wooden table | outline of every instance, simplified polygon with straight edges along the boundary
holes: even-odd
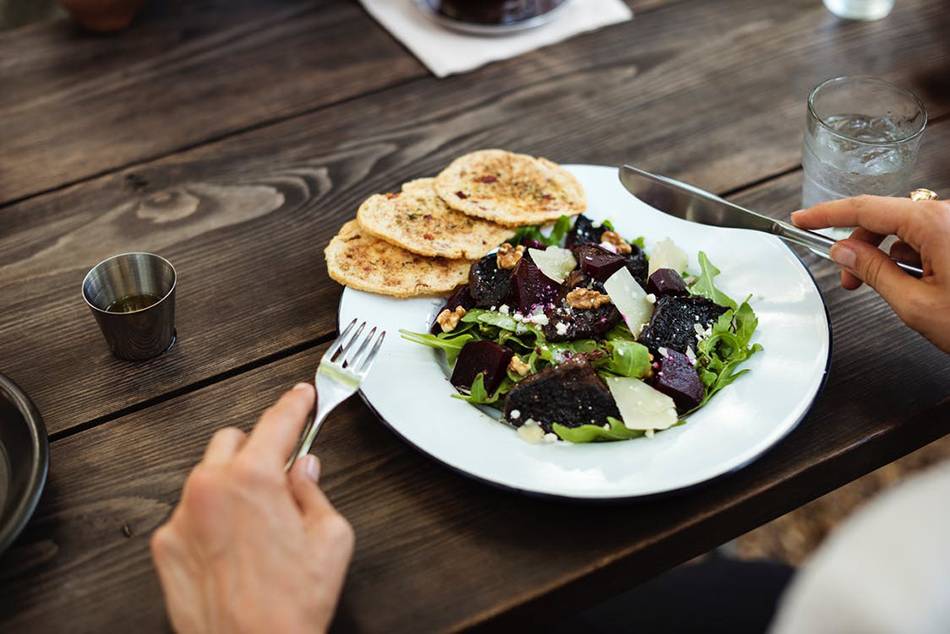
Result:
[[[328,0],[181,0],[152,3],[131,30],[114,37],[84,35],[62,20],[0,33],[0,367],[32,395],[44,415],[52,442],[51,474],[44,498],[28,530],[0,560],[0,631],[151,631],[166,628],[160,591],[148,554],[148,536],[173,508],[186,474],[214,430],[227,424],[248,428],[278,392],[309,376],[335,329],[340,287],[327,277],[322,254],[324,245],[366,196],[435,171],[465,150],[497,146],[571,162],[614,164],[628,161],[684,179],[782,217],[799,204],[800,148],[806,92],[825,77],[859,73],[884,76],[916,91],[931,115],[915,184],[950,192],[950,15],[940,0],[901,0],[890,18],[869,24],[837,21],[815,0],[632,0],[636,20],[448,80],[434,78],[353,2]],[[493,489],[449,471],[403,444],[356,398],[335,413],[319,442],[327,494],[356,527],[357,549],[336,622],[337,630],[424,631],[551,620],[674,566],[950,432],[949,359],[902,325],[871,291],[842,292],[834,267],[806,256],[828,304],[835,334],[830,379],[810,414],[787,439],[749,467],[683,495],[625,505],[595,506],[529,498]],[[142,248],[171,258],[180,272],[177,345],[171,353],[148,363],[128,364],[111,359],[78,292],[85,270],[106,255]]]

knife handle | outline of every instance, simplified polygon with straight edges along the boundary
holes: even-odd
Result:
[[[837,241],[816,232],[802,229],[785,222],[775,220],[774,229],[775,234],[786,241],[806,247],[810,249],[820,256],[830,260],[830,249]],[[920,278],[924,275],[921,268],[895,260],[895,264],[905,272],[914,277]]]

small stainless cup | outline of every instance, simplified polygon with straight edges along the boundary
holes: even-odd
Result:
[[[163,353],[173,345],[176,335],[174,324],[174,305],[177,273],[169,261],[157,255],[143,252],[118,254],[104,260],[91,269],[84,279],[82,287],[83,297],[96,319],[113,355],[120,359],[136,361],[150,359]]]

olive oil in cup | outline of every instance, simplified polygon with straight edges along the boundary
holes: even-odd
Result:
[[[174,324],[174,304],[177,274],[170,261],[151,253],[138,252],[117,255],[100,262],[87,274],[82,286],[83,297],[93,314],[113,355],[121,359],[135,361],[147,360],[163,353],[174,344],[176,336]]]

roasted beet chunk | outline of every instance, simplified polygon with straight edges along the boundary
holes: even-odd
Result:
[[[603,338],[611,329],[622,321],[622,316],[613,304],[607,304],[594,309],[579,310],[564,306],[555,309],[550,307],[546,312],[548,323],[541,328],[547,340],[554,342],[572,341],[580,339],[594,339]]]
[[[642,287],[646,287],[649,266],[647,257],[643,250],[639,248],[636,244],[631,244],[632,249],[631,253],[626,256],[626,267],[634,278]]]
[[[573,252],[582,272],[603,283],[615,272],[626,264],[626,256],[620,255],[593,244],[585,244],[574,248]]]
[[[701,296],[664,296],[659,298],[649,325],[640,333],[639,342],[646,346],[656,355],[660,347],[684,353],[688,347],[696,348],[697,325],[704,329],[719,318],[727,309]]]
[[[603,226],[595,227],[593,221],[583,215],[578,215],[574,225],[567,235],[565,244],[566,248],[571,248],[583,244],[599,244],[605,229]]]
[[[462,285],[456,289],[443,306],[439,310],[436,314],[436,316],[446,309],[453,311],[459,306],[467,310],[471,308],[475,305],[474,299],[471,295],[470,290],[468,285]],[[430,329],[430,333],[437,334],[442,332],[441,326],[435,320]]]
[[[530,313],[535,305],[545,305],[555,303],[560,300],[561,289],[559,284],[544,275],[536,265],[527,258],[522,257],[511,273],[510,291],[506,303],[513,309],[525,314]]]
[[[653,387],[671,397],[675,402],[677,411],[681,414],[692,409],[698,405],[704,396],[704,388],[697,372],[686,355],[674,350],[668,350],[666,357],[660,356],[659,367],[653,378]]]
[[[497,255],[489,254],[473,264],[470,270],[469,281],[470,293],[474,300],[474,305],[483,308],[488,308],[502,304],[510,291],[510,283],[511,271],[497,267]]]
[[[479,373],[484,373],[483,381],[486,391],[490,394],[495,392],[506,375],[508,365],[513,355],[513,351],[492,341],[473,341],[466,344],[460,352],[450,380],[455,387],[467,390],[471,388],[472,384]]]
[[[649,277],[646,290],[658,297],[665,295],[689,295],[684,281],[680,274],[672,269],[663,268],[657,270]]]
[[[613,398],[605,384],[585,360],[576,360],[549,367],[519,382],[508,394],[505,406],[505,419],[519,427],[529,419],[535,420],[547,433],[552,431],[552,424],[556,422],[569,427],[575,427],[586,424],[606,425],[608,416],[619,418],[619,413]]]

